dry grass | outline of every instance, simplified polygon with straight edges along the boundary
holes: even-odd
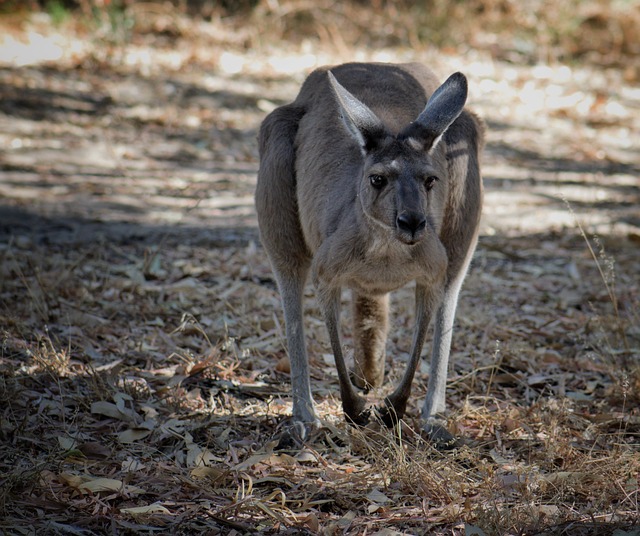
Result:
[[[237,3],[236,8],[200,12],[209,16],[229,18],[237,27],[236,38],[250,48],[262,48],[277,40],[297,43],[318,41],[336,48],[343,53],[358,47],[388,47],[409,46],[414,49],[429,47],[484,50],[501,59],[516,62],[590,61],[599,64],[624,66],[628,76],[636,80],[640,73],[631,63],[640,52],[637,36],[640,31],[640,4],[637,0],[615,1],[591,1],[573,0],[561,2],[538,0],[526,4],[501,0],[435,0],[424,2],[376,0],[372,2],[350,1],[346,2],[297,0],[278,2],[264,0],[253,3]]]
[[[0,131],[3,139],[0,228],[0,531],[8,534],[205,533],[212,534],[607,534],[639,524],[640,340],[637,233],[632,211],[637,204],[635,148],[627,133],[636,127],[634,89],[607,83],[584,87],[585,70],[561,87],[574,102],[592,104],[585,113],[568,106],[548,111],[542,128],[526,112],[525,89],[533,94],[548,85],[547,74],[477,61],[472,71],[489,89],[475,97],[491,128],[486,160],[487,220],[458,314],[448,395],[450,430],[464,439],[464,445],[451,452],[438,452],[420,436],[419,406],[426,384],[426,366],[419,371],[408,416],[397,431],[374,424],[359,430],[344,424],[325,333],[309,289],[307,324],[314,393],[324,428],[299,452],[272,451],[290,409],[283,326],[275,284],[257,236],[251,202],[256,167],[255,130],[266,109],[294,94],[299,80],[263,68],[272,60],[260,51],[239,52],[246,37],[219,21],[198,25],[172,11],[138,20],[174,35],[174,42],[141,31],[128,45],[81,42],[71,55],[51,64],[1,68]],[[388,375],[393,382],[401,375],[411,336],[412,292],[407,288],[393,296]],[[550,218],[558,212],[575,219],[562,200],[550,194],[547,183],[567,192],[581,224],[558,224]],[[224,39],[247,70],[225,72]],[[520,219],[533,212],[537,228],[506,217],[514,205]],[[270,43],[276,58],[293,52]],[[352,8],[336,4],[338,22]],[[408,59],[406,47],[386,51]],[[393,7],[382,2],[380,23]],[[280,2],[278,10],[302,4]]]
[[[621,2],[551,2],[543,0],[522,4],[500,0],[455,1],[447,0],[434,0],[428,3],[375,1],[373,7],[367,2],[310,2],[306,0],[290,0],[282,3],[265,1],[259,2],[252,15],[264,30],[256,35],[258,42],[269,41],[275,35],[282,39],[298,40],[303,36],[314,36],[344,49],[356,46],[396,46],[408,43],[416,49],[426,45],[442,47],[467,47],[491,50],[500,57],[514,61],[532,61],[586,59],[609,63],[621,61],[640,52],[636,36],[640,28],[640,5],[637,1]]]
[[[623,66],[629,80],[636,80],[640,74],[632,59],[640,53],[637,36],[640,31],[640,2],[636,0],[571,0],[560,2],[537,0],[525,4],[503,0],[433,0],[426,2],[375,0],[371,1],[249,0],[230,2],[181,1],[151,2],[88,0],[49,0],[41,3],[57,24],[74,26],[107,42],[128,42],[142,34],[151,33],[171,40],[177,37],[196,37],[208,32],[206,21],[216,24],[215,34],[207,36],[223,44],[259,50],[277,42],[330,46],[345,54],[355,47],[409,47],[416,49],[427,47],[485,50],[498,59],[516,62],[588,61],[603,65]],[[8,0],[0,9],[0,14],[38,8],[36,1],[28,4]]]
[[[278,299],[262,251],[244,248],[207,249],[183,246],[158,251],[165,273],[161,278],[136,277],[144,263],[145,249],[104,245],[77,253],[44,246],[28,252],[10,245],[3,250],[2,440],[6,450],[1,463],[3,530],[13,534],[30,533],[34,526],[59,535],[73,529],[94,533],[155,530],[188,533],[196,530],[333,533],[362,534],[390,528],[405,533],[459,533],[467,523],[482,528],[486,534],[536,534],[567,523],[595,527],[622,527],[638,522],[638,397],[637,327],[622,309],[615,318],[604,286],[580,286],[595,303],[557,313],[562,297],[538,291],[536,300],[523,290],[514,296],[512,288],[530,286],[529,261],[511,263],[481,250],[466,288],[454,350],[456,364],[451,383],[452,429],[468,443],[454,452],[437,452],[420,437],[416,399],[406,421],[395,433],[373,424],[364,430],[349,428],[342,420],[332,369],[316,357],[312,373],[325,429],[300,453],[273,453],[274,440],[288,407],[287,377],[273,366],[283,355],[281,321],[273,316]],[[609,323],[623,323],[634,350],[611,345],[615,338],[603,331]],[[551,265],[585,247],[575,241],[537,258]],[[395,303],[396,326],[409,326],[410,307],[406,296]],[[196,257],[216,281],[200,275],[192,279],[183,270]],[[397,355],[410,333],[400,327],[390,355]],[[528,316],[515,324],[507,317],[521,314],[514,301],[529,302]],[[616,252],[620,268],[637,266],[630,253]],[[580,271],[596,270],[586,254],[576,261]],[[322,343],[321,325],[311,324],[309,337]],[[625,279],[618,283],[621,294],[634,287]],[[252,275],[240,276],[246,265],[254,267]],[[521,244],[520,252],[541,255]],[[402,369],[393,364],[392,377]]]

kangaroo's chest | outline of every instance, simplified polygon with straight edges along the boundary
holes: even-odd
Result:
[[[378,295],[388,293],[404,286],[410,282],[418,278],[420,271],[416,269],[411,270],[406,267],[395,267],[382,263],[377,265],[363,265],[358,267],[344,277],[344,286],[351,289],[366,295]]]
[[[344,286],[365,294],[385,294],[404,286],[412,281],[432,279],[440,269],[435,270],[433,265],[426,256],[423,248],[415,249],[395,241],[382,241],[372,244],[365,250],[363,255],[354,261],[343,276]]]

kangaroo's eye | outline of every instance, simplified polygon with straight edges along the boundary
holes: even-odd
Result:
[[[379,189],[383,188],[387,183],[387,179],[383,176],[374,174],[369,176],[369,179],[371,184],[374,188]]]
[[[425,177],[424,183],[427,190],[431,190],[435,183],[435,182],[439,180],[440,179],[436,176],[432,175]]]

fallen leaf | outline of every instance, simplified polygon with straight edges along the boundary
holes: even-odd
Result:
[[[74,449],[77,445],[77,441],[74,439],[67,436],[59,436],[57,437],[58,443],[63,450],[68,451]]]
[[[130,485],[126,485],[120,480],[100,477],[83,482],[76,488],[82,491],[89,491],[95,493],[107,491],[116,492],[120,492],[131,495],[145,493],[144,489]]]
[[[311,451],[307,449],[303,449],[294,456],[296,460],[301,463],[314,463],[318,461],[317,456]]]
[[[133,472],[141,470],[145,468],[146,466],[138,460],[132,459],[124,460],[121,465],[121,469],[126,472]]]
[[[85,480],[81,476],[68,473],[60,473],[59,478],[64,482],[74,488],[78,488]]]
[[[195,478],[207,478],[216,481],[228,472],[209,466],[201,465],[194,468],[190,471],[191,476]]]
[[[486,536],[485,532],[479,527],[465,523],[465,536]]]
[[[547,474],[542,477],[542,481],[547,484],[554,486],[555,488],[568,487],[575,488],[579,486],[592,487],[594,482],[595,476],[593,473],[577,471],[561,471],[555,473]]]
[[[134,418],[130,411],[125,408],[121,411],[116,404],[105,401],[100,401],[91,403],[91,413],[98,414],[113,418],[120,420],[132,421]]]
[[[318,519],[316,515],[311,513],[300,519],[301,523],[314,534],[319,533],[320,528],[320,524]]]
[[[85,442],[87,443],[80,444],[78,448],[87,458],[96,459],[104,459],[109,458],[111,454],[111,450],[102,444],[98,442]]]
[[[151,504],[137,507],[123,508],[119,512],[129,514],[135,516],[145,515],[162,514],[171,514],[171,512],[165,507],[157,502]]]
[[[505,432],[510,433],[511,433],[521,428],[522,428],[521,424],[516,420],[509,417],[506,417],[502,423],[502,427]]]
[[[341,518],[337,521],[337,525],[343,529],[349,527],[352,523],[356,517],[356,513],[354,511],[350,510]]]
[[[100,477],[95,478],[87,475],[76,475],[69,473],[60,473],[59,478],[70,486],[81,491],[89,491],[94,493],[106,491],[115,492],[122,492],[131,495],[145,493],[144,489],[131,485],[126,485],[120,480],[108,478]]]
[[[536,508],[541,515],[547,516],[551,516],[556,515],[558,514],[560,510],[558,506],[556,505],[538,505]]]
[[[383,493],[377,489],[374,489],[366,495],[367,499],[379,505],[388,503],[392,500]]]
[[[257,464],[262,462],[272,456],[272,453],[264,452],[262,453],[254,454],[244,461],[240,463],[232,468],[236,471],[244,471]]]
[[[275,370],[279,372],[288,373],[292,372],[291,371],[289,356],[285,356],[278,360],[278,361],[275,366]]]
[[[140,428],[133,429],[129,429],[117,434],[117,437],[120,443],[133,443],[147,437],[151,434],[151,430]]]

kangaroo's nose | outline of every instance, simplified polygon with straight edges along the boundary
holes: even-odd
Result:
[[[412,235],[423,230],[426,225],[426,219],[423,214],[406,211],[401,213],[397,217],[397,225],[400,230],[410,233]]]

